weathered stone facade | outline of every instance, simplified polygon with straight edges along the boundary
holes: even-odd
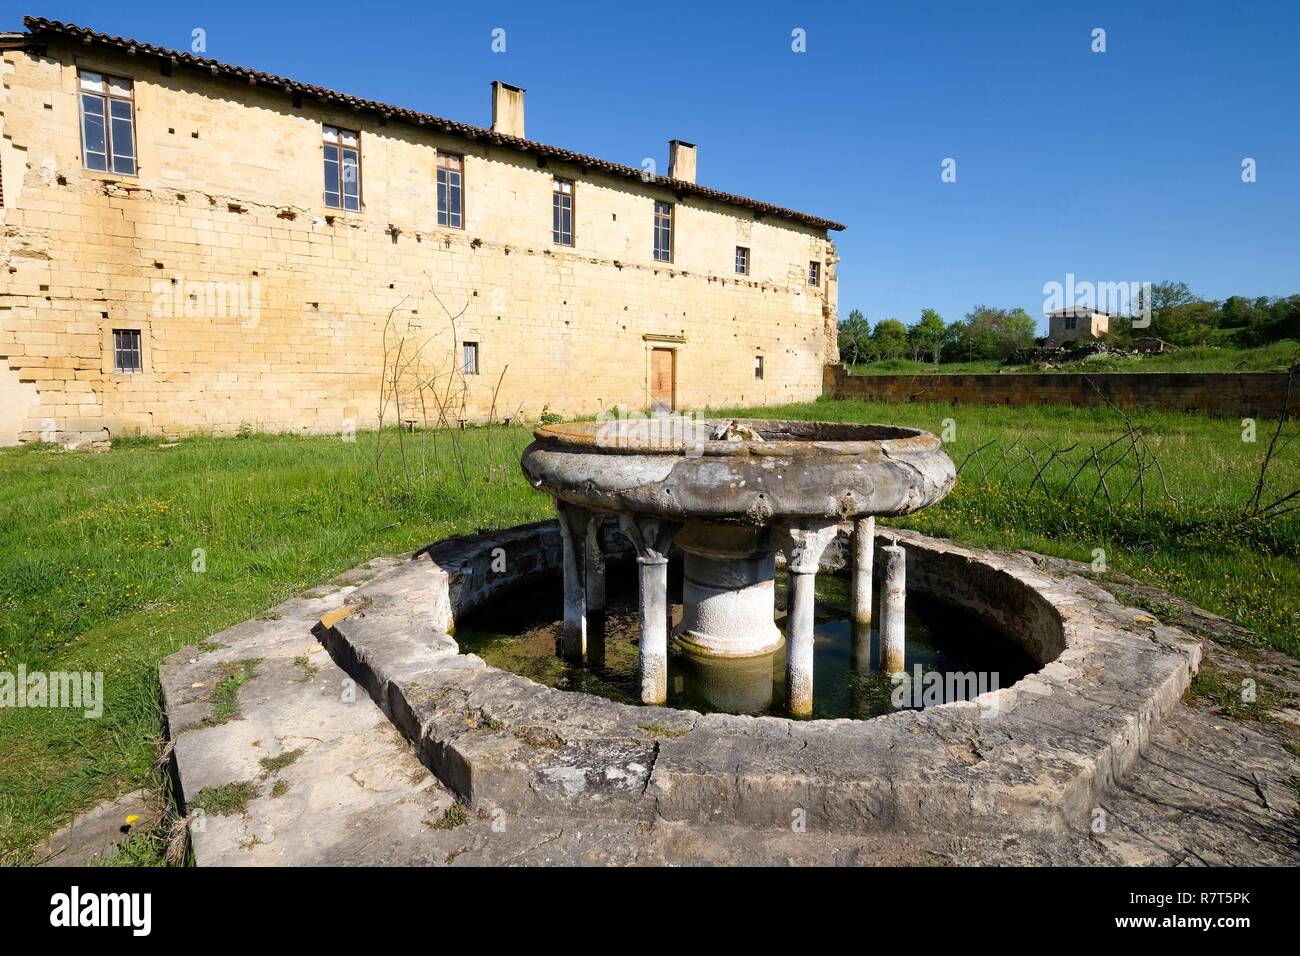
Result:
[[[581,157],[550,159],[509,128],[506,136],[438,120],[459,133],[335,94],[306,96],[289,81],[254,73],[241,84],[226,66],[197,69],[194,59],[46,23],[0,41],[0,150],[4,203],[0,213],[0,440],[82,441],[124,434],[229,433],[244,428],[328,433],[374,425],[387,327],[422,346],[423,374],[456,374],[465,341],[478,343],[478,374],[464,376],[467,420],[486,418],[499,380],[495,415],[535,417],[544,409],[573,416],[621,404],[637,409],[650,405],[651,350],[671,348],[676,407],[804,401],[821,393],[823,364],[835,357],[835,254],[824,219],[713,198],[707,189]],[[78,94],[79,69],[133,79],[137,176],[93,172],[84,168]],[[360,131],[362,210],[350,213],[323,204],[322,124]],[[464,229],[437,225],[435,174],[439,150],[464,156]],[[575,239],[572,247],[551,242],[553,177],[574,181]],[[652,227],[655,201],[674,203],[673,262],[653,259]],[[140,330],[142,371],[115,373],[113,331]],[[749,248],[749,275],[735,273],[735,247]],[[821,266],[818,285],[808,282],[813,262]]]

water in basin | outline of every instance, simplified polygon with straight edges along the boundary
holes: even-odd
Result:
[[[561,587],[557,576],[544,576],[498,598],[457,622],[456,638],[463,652],[478,654],[490,664],[556,688],[587,693],[630,704],[639,703],[638,622],[635,567],[626,562],[610,562],[607,578],[607,610],[604,621],[589,628],[587,661],[576,665],[556,655],[561,628]],[[857,664],[849,612],[849,582],[826,573],[818,574],[814,661],[813,718],[870,718],[895,710],[895,682],[872,666],[878,655],[878,636],[873,629],[864,660]],[[916,664],[925,672],[978,674],[1004,688],[1038,667],[1015,643],[983,622],[940,602],[909,594],[906,618],[906,660],[909,681],[916,682]],[[735,661],[697,659],[674,649],[669,661],[667,706],[701,711],[785,716],[785,662],[783,649],[765,657]],[[964,695],[963,684],[927,679],[930,695],[909,695],[904,704],[929,703]],[[777,624],[784,627],[785,573],[777,574]],[[674,623],[680,619],[680,605],[674,602]],[[669,580],[680,581],[679,570]]]

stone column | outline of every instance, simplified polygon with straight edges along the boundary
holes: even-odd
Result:
[[[668,624],[667,575],[668,561],[666,556],[656,554],[637,557],[639,580],[639,664],[641,683],[641,701],[645,704],[664,704],[667,698],[668,652]]]
[[[905,669],[905,603],[906,561],[904,548],[894,544],[882,548],[885,566],[882,594],[882,618],[880,630],[880,642],[881,670],[885,673],[902,673]]]
[[[782,532],[789,576],[787,607],[786,689],[788,711],[794,716],[811,716],[813,708],[813,661],[815,581],[820,559],[828,544],[835,538],[836,524],[797,524],[788,525]]]
[[[586,595],[586,537],[591,515],[587,511],[557,499],[556,503],[562,540],[563,600],[563,621],[561,639],[561,655],[571,661],[580,662],[585,658],[587,646]]]
[[[619,515],[620,530],[628,537],[637,553],[639,584],[639,658],[642,704],[664,704],[667,698],[668,632],[668,611],[667,582],[668,550],[679,525],[655,517],[637,516],[625,513]]]
[[[604,668],[606,660],[606,572],[602,538],[602,529],[607,515],[595,512],[591,518],[587,528],[585,555],[585,589],[587,638],[586,659],[589,667],[595,669]]]
[[[603,613],[606,609],[606,571],[601,539],[601,533],[605,518],[601,513],[591,517],[586,538],[586,567],[585,571],[586,607],[588,613],[598,612]]]
[[[852,655],[855,669],[864,672],[870,670],[870,640],[872,620],[872,586],[875,528],[875,516],[869,516],[855,520],[853,531],[853,553],[851,611],[852,615]]]

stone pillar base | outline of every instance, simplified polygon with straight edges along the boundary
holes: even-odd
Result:
[[[784,639],[774,620],[774,600],[775,554],[771,550],[746,557],[721,557],[686,551],[684,561],[683,618],[676,632],[677,643],[684,651],[698,657],[717,658],[743,658],[769,655],[781,647]]]

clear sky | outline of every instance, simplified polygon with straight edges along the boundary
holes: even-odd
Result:
[[[0,29],[18,29],[24,12],[188,50],[194,27],[206,30],[207,56],[480,125],[490,124],[488,83],[495,78],[527,88],[528,137],[633,165],[651,155],[665,172],[668,139],[698,143],[700,183],[843,221],[849,228],[835,237],[840,251],[840,309],[912,322],[928,306],[952,321],[979,303],[1043,312],[1043,283],[1067,279],[1116,282],[1181,279],[1206,298],[1300,293],[1300,2],[1092,2],[815,4],[758,2],[446,3],[155,3],[0,0]],[[506,52],[491,52],[493,29],[505,29]],[[941,163],[956,160],[956,182],[941,182]],[[793,53],[791,32],[804,29],[807,52]],[[1245,158],[1255,159],[1257,182],[1241,181]],[[1092,53],[1094,28],[1105,29],[1105,53]]]

